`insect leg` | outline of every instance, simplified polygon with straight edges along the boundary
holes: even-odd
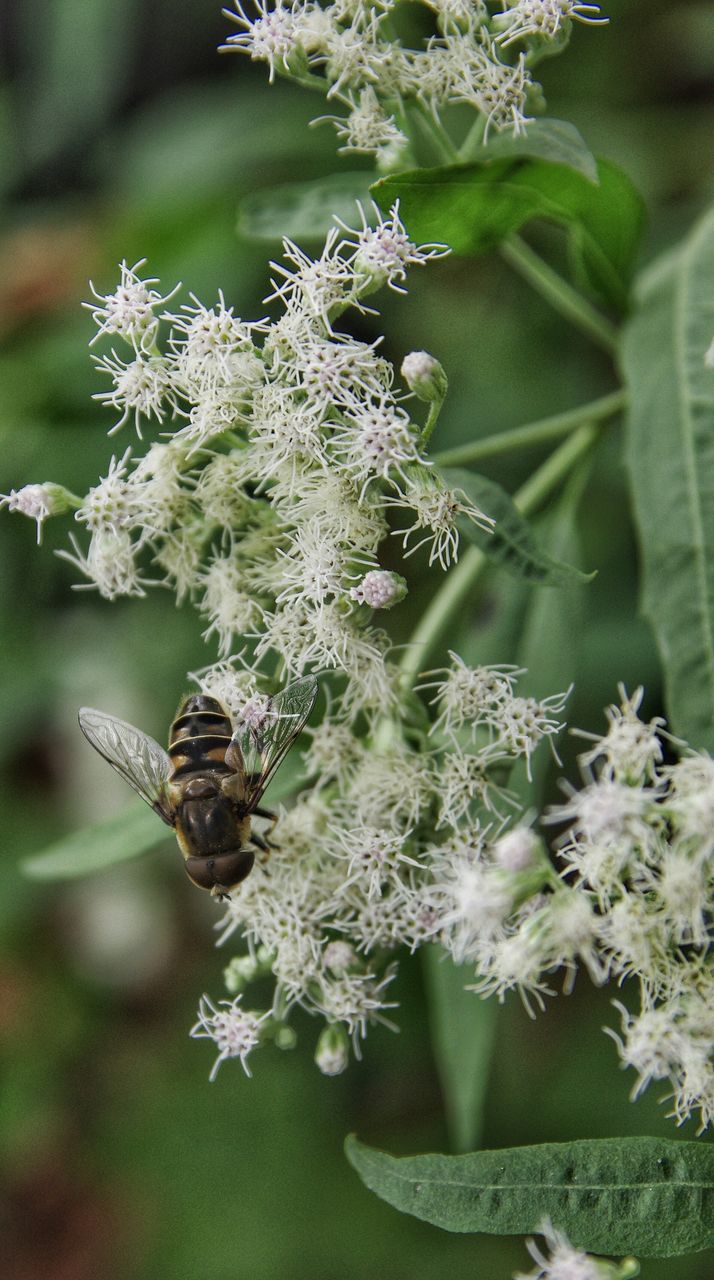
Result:
[[[251,812],[255,815],[269,820],[271,824],[266,835],[263,838],[268,849],[279,847],[269,839],[278,820],[278,815],[267,809],[259,807],[255,807]]]

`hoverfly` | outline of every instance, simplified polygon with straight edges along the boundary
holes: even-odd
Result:
[[[190,880],[216,897],[224,897],[246,877],[254,866],[255,854],[250,844],[266,852],[270,846],[260,835],[251,832],[251,815],[275,820],[275,815],[259,806],[264,791],[312,711],[317,693],[317,680],[311,675],[292,683],[234,727],[219,700],[202,694],[185,697],[170,728],[168,753],[155,740],[127,722],[91,708],[80,708],[79,724],[87,740],[175,832]]]

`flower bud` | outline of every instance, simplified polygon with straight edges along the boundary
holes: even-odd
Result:
[[[247,985],[255,979],[259,971],[259,966],[251,955],[235,956],[224,970],[224,982],[229,993],[234,995],[242,992]]]
[[[355,966],[357,959],[357,953],[351,944],[342,940],[334,940],[327,945],[324,954],[324,965],[336,976],[342,976]]]
[[[349,1042],[347,1034],[344,1028],[338,1025],[329,1025],[324,1028],[319,1037],[315,1054],[315,1062],[321,1072],[328,1076],[335,1076],[342,1073],[346,1069],[349,1059]]]
[[[364,603],[375,609],[388,609],[401,601],[406,595],[408,590],[406,580],[400,575],[391,571],[379,570],[374,570],[367,573],[359,584],[350,590],[350,597],[359,603]]]
[[[282,1050],[291,1050],[297,1045],[297,1035],[293,1028],[286,1025],[282,1025],[275,1031],[274,1040],[276,1047]]]
[[[435,357],[424,351],[413,351],[404,358],[401,367],[401,374],[410,389],[420,399],[430,403],[443,401],[448,387],[448,380],[442,365]]]

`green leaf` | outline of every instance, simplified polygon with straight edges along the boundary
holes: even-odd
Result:
[[[526,131],[517,135],[512,132],[495,133],[473,158],[476,163],[486,163],[490,160],[530,157],[568,166],[593,183],[598,184],[597,162],[577,129],[571,123],[552,118],[541,118],[531,122]]]
[[[363,1145],[352,1135],[345,1141],[346,1156],[366,1186],[394,1207],[449,1231],[497,1234],[524,1234],[538,1231],[546,1216],[578,1247],[593,1253],[663,1257],[698,1251],[714,1245],[714,1148],[711,1144],[645,1137],[590,1139],[451,1156],[432,1154],[398,1158]]]
[[[131,859],[162,843],[169,838],[166,826],[149,807],[140,803],[105,821],[66,836],[41,853],[29,857],[21,863],[22,871],[32,879],[55,880],[76,878]]]
[[[569,167],[539,159],[505,160],[409,171],[382,179],[370,189],[377,203],[386,211],[398,198],[402,217],[413,239],[423,242],[446,242],[457,254],[476,255],[491,249],[536,216],[545,218],[567,228],[577,274],[609,304],[623,310],[627,301],[629,282],[643,221],[643,207],[639,195],[625,174],[607,161],[598,161],[598,185]]]
[[[637,310],[624,335],[623,362],[631,404],[627,428],[627,460],[643,569],[643,607],[655,633],[664,671],[666,695],[672,728],[697,748],[714,752],[714,371],[704,365],[704,355],[714,335],[714,210],[696,226],[680,251],[654,264],[637,290]]]
[[[457,1151],[466,1151],[478,1143],[481,1131],[483,1108],[494,1039],[498,1006],[496,1000],[483,1000],[463,988],[470,977],[466,966],[457,966],[439,946],[427,946],[422,952],[427,991],[433,1048],[441,1084],[451,1145]]]
[[[496,522],[492,532],[488,532],[464,516],[457,517],[457,523],[460,535],[516,576],[548,586],[561,586],[574,581],[582,582],[591,580],[594,576],[554,559],[539,546],[530,524],[516,507],[511,498],[497,483],[477,473],[458,468],[445,468],[442,474],[449,487],[461,489],[473,503]]]
[[[247,196],[240,202],[237,228],[240,236],[260,240],[281,240],[284,236],[299,242],[322,241],[334,222],[335,217],[339,217],[349,225],[353,225],[358,215],[356,206],[358,201],[370,203],[369,190],[373,175],[370,171],[340,173],[309,182],[284,184]]]

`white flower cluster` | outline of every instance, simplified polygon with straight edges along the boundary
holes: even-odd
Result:
[[[542,704],[514,693],[516,672],[482,668],[470,671],[455,656],[448,670],[438,674],[436,698],[442,713],[432,728],[407,728],[408,708],[403,700],[397,719],[366,734],[334,712],[311,729],[303,763],[312,788],[280,817],[270,838],[277,846],[231,897],[221,929],[221,943],[239,931],[249,952],[231,961],[225,974],[232,995],[259,974],[271,971],[276,982],[271,1025],[283,1024],[296,1004],[327,1023],[317,1044],[316,1062],[327,1075],[343,1069],[371,1023],[385,1021],[390,1005],[388,988],[396,970],[393,953],[403,945],[412,950],[439,937],[460,960],[473,958],[483,938],[493,937],[516,905],[547,884],[553,873],[532,833],[509,829],[509,814],[517,806],[505,783],[516,759],[528,759],[540,740],[553,738],[565,695]],[[229,668],[225,665],[204,673],[202,684],[207,693],[219,690],[229,705],[246,696],[245,673],[231,698]],[[464,698],[458,714],[454,710],[454,683],[464,686],[468,678],[481,695]],[[225,1016],[222,1012],[214,1037],[225,1058]],[[523,704],[528,706],[528,733],[523,732]]]
[[[336,669],[349,679],[350,699],[344,712],[380,712],[394,699],[385,635],[369,624],[369,610],[394,606],[407,592],[402,576],[379,568],[378,548],[388,530],[386,514],[392,504],[411,513],[403,537],[416,527],[435,558],[446,568],[459,549],[456,518],[464,513],[487,529],[493,523],[458,490],[448,489],[424,455],[423,431],[405,406],[414,393],[396,388],[394,370],[376,348],[334,328],[336,320],[351,306],[365,311],[365,297],[384,284],[402,291],[407,269],[442,253],[442,247],[411,243],[396,209],[355,231],[331,231],[316,262],[286,241],[286,264],[273,263],[273,294],[281,309],[275,321],[246,322],[236,316],[221,294],[212,308],[195,299],[172,314],[153,280],[141,280],[137,268],[122,264],[119,288],[91,305],[101,335],[124,340],[129,352],[94,358],[112,387],[98,396],[117,416],[110,435],[131,420],[138,430],[153,420],[164,428],[164,437],[133,457],[131,449],[112,459],[106,476],[81,499],[53,486],[30,485],[4,501],[42,523],[50,514],[72,508],[89,541],[72,536],[72,551],[62,553],[106,599],[143,594],[150,582],[171,586],[179,599],[192,598],[206,622],[205,638],[217,642],[219,658],[228,658],[238,640],[251,646],[251,662],[278,656],[284,674],[299,674],[307,668]]]
[[[524,1000],[542,1004],[549,974],[564,968],[568,989],[581,963],[596,983],[637,979],[641,1007],[634,1013],[617,1003],[622,1017],[621,1035],[615,1035],[623,1064],[636,1070],[635,1097],[653,1080],[669,1080],[675,1118],[681,1123],[698,1111],[701,1131],[714,1119],[714,984],[710,960],[714,899],[714,760],[686,750],[674,764],[663,764],[662,720],[640,721],[641,688],[631,698],[621,689],[621,705],[609,708],[607,733],[580,757],[584,784],[548,815],[547,821],[569,825],[557,842],[560,875],[538,876],[543,857],[533,832],[514,827],[487,852],[482,849],[469,870],[457,859],[441,939],[457,959],[475,964],[476,990],[483,994],[518,989]]]
[[[567,0],[520,0],[495,12],[481,0],[423,0],[437,30],[418,48],[409,48],[396,33],[394,16],[398,0],[339,0],[323,6],[308,0],[253,0],[253,11],[247,11],[241,0],[235,0],[236,11],[223,11],[240,29],[221,46],[226,50],[238,50],[268,64],[271,82],[277,72],[324,91],[328,100],[337,100],[347,108],[348,115],[321,117],[334,122],[342,151],[374,154],[381,168],[404,167],[409,160],[410,130],[406,104],[413,103],[439,121],[441,111],[451,103],[466,102],[482,115],[485,129],[521,131],[527,122],[528,103],[540,93],[530,71],[538,56],[556,51],[567,42],[573,20],[589,23],[603,22],[598,5]]]

